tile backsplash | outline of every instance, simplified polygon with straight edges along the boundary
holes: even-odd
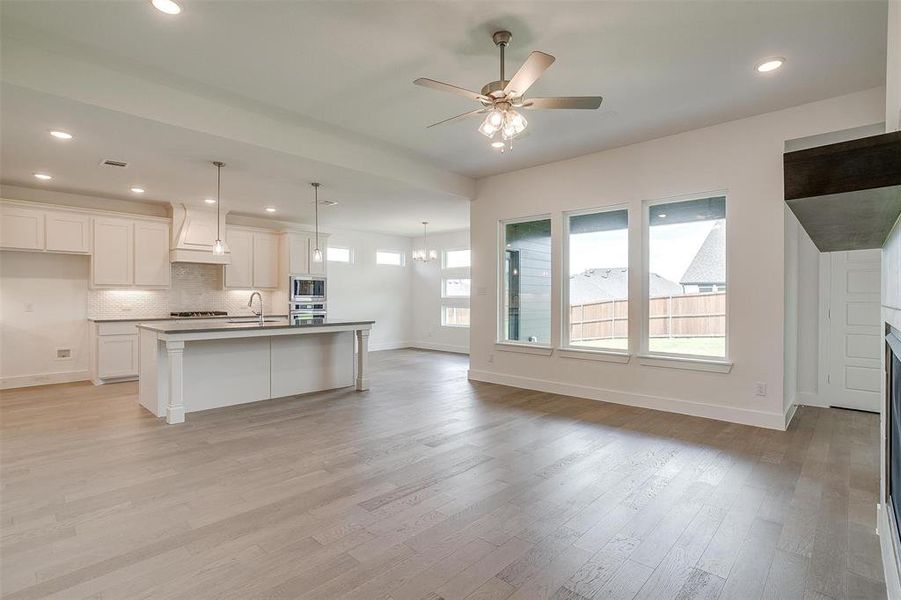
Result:
[[[168,316],[169,312],[199,310],[211,310],[226,311],[230,314],[237,315],[252,314],[246,304],[252,290],[223,290],[224,268],[218,265],[183,263],[173,263],[171,267],[171,288],[164,290],[117,289],[89,289],[88,300],[88,314],[92,318],[149,317]],[[275,295],[282,292],[261,290],[266,314],[272,312]]]

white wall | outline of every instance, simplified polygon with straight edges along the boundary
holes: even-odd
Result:
[[[471,208],[473,254],[484,258],[474,261],[473,326],[471,332],[471,378],[491,381],[778,428],[784,427],[783,381],[784,303],[784,216],[782,158],[785,140],[880,122],[884,116],[885,89],[879,88],[586,156],[483,179]],[[628,365],[495,351],[497,309],[496,252],[498,219],[553,213],[555,252],[553,342],[560,340],[560,253],[561,211],[628,203],[633,212],[633,221],[641,215],[642,201],[727,189],[730,354],[735,366],[729,374],[640,366],[634,358]],[[641,245],[632,239],[630,264],[640,264]],[[766,382],[769,392],[767,398],[754,395],[754,382]],[[640,327],[637,302],[630,309],[630,327]],[[637,297],[638,285],[630,285],[633,297]]]
[[[40,382],[51,383],[87,379],[90,359],[87,315],[89,260],[88,256],[60,255],[7,251],[1,251],[0,256],[0,388],[38,382],[31,378],[38,377]],[[57,348],[71,348],[71,359],[56,360]]]
[[[887,70],[886,79],[886,110],[885,114],[886,132],[901,130],[901,0],[889,0],[888,7],[887,55],[886,66]]]
[[[371,319],[376,321],[370,336],[370,350],[378,350],[407,347],[412,339],[413,321],[411,314],[412,294],[411,238],[356,231],[332,230],[328,242],[329,246],[352,248],[354,253],[354,264],[328,262],[328,303],[329,317]],[[406,262],[402,267],[375,264],[375,250],[399,250],[405,252]]]
[[[447,271],[442,270],[442,252],[446,250],[465,249],[470,248],[469,229],[428,236],[428,248],[438,250],[438,260],[427,263],[414,263],[413,268],[413,317],[414,321],[412,342],[415,347],[463,353],[469,353],[469,328],[447,327],[441,325],[442,289],[442,276],[468,276],[469,270]],[[424,239],[418,238],[413,241],[413,248],[422,247]]]

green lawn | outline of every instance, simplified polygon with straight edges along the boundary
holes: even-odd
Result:
[[[725,337],[699,337],[697,338],[652,338],[649,342],[649,351],[653,352],[707,356],[721,357],[725,356]],[[575,347],[598,348],[617,350],[626,350],[628,341],[622,337],[617,339],[598,340],[583,342],[576,342],[571,345]]]

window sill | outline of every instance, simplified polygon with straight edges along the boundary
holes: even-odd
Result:
[[[625,364],[630,362],[631,356],[629,353],[603,350],[593,350],[569,348],[562,348],[557,350],[557,355],[565,358],[587,360]]]
[[[673,356],[649,355],[638,355],[639,364],[649,366],[690,370],[720,373],[728,373],[732,370],[733,363],[729,361],[713,359],[672,357]]]
[[[546,356],[550,356],[553,352],[553,348],[548,346],[532,345],[521,344],[506,342],[495,342],[495,350],[499,351],[520,353]]]

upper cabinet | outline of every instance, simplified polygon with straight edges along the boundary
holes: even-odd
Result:
[[[4,202],[0,207],[0,248],[6,249],[64,253],[87,254],[91,251],[90,216],[82,212],[23,206]]]
[[[170,283],[169,242],[169,224],[162,221],[109,217],[95,217],[93,221],[92,282],[93,287],[167,287]]]
[[[323,261],[317,262],[312,260],[315,243],[315,235],[295,232],[287,232],[282,234],[281,248],[282,270],[287,275],[325,275],[326,269],[327,235],[320,233],[319,240],[320,249],[323,255]]]
[[[166,287],[170,285],[169,234],[169,227],[167,223],[146,221],[135,221],[134,228],[134,282],[136,286]]]
[[[52,211],[48,211],[45,216],[46,250],[56,252],[83,253],[89,253],[91,249],[90,232],[90,217],[86,214]]]
[[[225,267],[225,287],[246,289],[257,288],[274,289],[279,287],[278,235],[270,232],[229,226],[227,230],[227,241],[231,256],[231,263]]]
[[[132,286],[134,282],[134,222],[130,219],[106,217],[93,219],[94,229],[92,272],[92,284],[96,286]]]
[[[47,211],[36,209],[3,205],[0,209],[0,247],[6,249],[45,250],[45,215]]]

